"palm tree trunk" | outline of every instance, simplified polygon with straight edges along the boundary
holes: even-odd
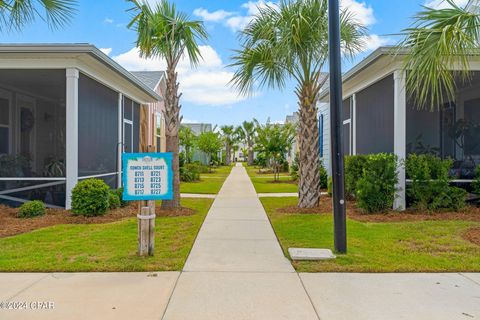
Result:
[[[231,163],[231,149],[229,144],[227,142],[226,147],[226,160],[225,162],[228,167]]]
[[[299,199],[298,206],[301,208],[312,208],[319,206],[320,196],[320,176],[319,167],[320,163],[319,144],[319,137],[317,117],[317,101],[314,89],[308,86],[304,86],[298,93],[299,99],[299,133],[298,137],[299,147]]]
[[[172,169],[174,174],[173,181],[173,193],[174,195],[173,200],[168,200],[162,201],[161,209],[176,209],[180,207],[180,186],[179,163],[179,138],[178,134],[180,126],[180,107],[179,103],[180,97],[178,90],[179,85],[177,81],[177,74],[174,67],[167,67],[166,91],[165,98],[165,113],[166,135],[166,151],[173,153]]]
[[[252,141],[248,141],[248,166],[252,166],[254,161],[254,158],[253,145]]]

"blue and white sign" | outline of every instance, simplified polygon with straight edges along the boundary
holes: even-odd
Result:
[[[122,153],[123,173],[123,189],[124,187],[123,198],[126,200],[173,200],[173,176],[172,165],[173,153]]]

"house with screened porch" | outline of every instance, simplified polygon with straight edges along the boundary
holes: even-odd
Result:
[[[444,103],[433,110],[426,110],[418,107],[413,100],[408,97],[405,88],[405,75],[402,66],[408,51],[398,52],[390,47],[381,47],[372,53],[343,76],[343,91],[342,126],[344,154],[349,155],[383,153],[395,153],[399,159],[405,159],[409,153],[431,153],[443,158],[453,159],[454,163],[450,173],[454,178],[453,182],[459,185],[472,183],[476,166],[480,165],[480,55],[469,56],[471,75],[470,81],[457,80],[455,100]],[[320,147],[323,164],[331,171],[329,97],[328,87],[321,94],[319,110]],[[395,209],[402,210],[406,208],[406,198],[405,189],[408,181],[402,166],[399,171],[399,179],[397,196],[394,205]]]
[[[121,186],[121,153],[126,152],[161,151],[164,138],[162,126],[162,115],[161,78],[153,85],[138,75],[130,73],[94,46],[87,44],[16,44],[12,45],[0,45],[0,203],[14,206],[33,199],[43,200],[49,207],[65,207],[69,210],[71,191],[78,181],[89,178],[103,179],[112,189]]]

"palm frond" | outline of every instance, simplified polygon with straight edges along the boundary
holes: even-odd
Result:
[[[445,9],[435,9],[426,7],[416,15],[413,25],[404,31],[406,38],[400,43],[399,48],[407,48],[409,52],[404,63],[404,69],[408,75],[406,81],[408,95],[416,104],[419,109],[427,109],[434,110],[446,102],[455,100],[456,80],[467,81],[470,75],[468,58],[472,55],[478,54],[480,26],[480,14],[469,12],[458,6],[451,0],[447,0],[452,7]]]
[[[25,26],[27,24],[33,22],[37,18],[44,20],[50,28],[55,29],[66,25],[72,18],[76,11],[77,0],[8,0],[0,1],[0,29],[4,28],[18,30]]]

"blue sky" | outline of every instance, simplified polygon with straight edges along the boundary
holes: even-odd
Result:
[[[255,12],[257,5],[262,5],[264,1],[232,0],[203,0],[175,0],[178,9],[186,12],[193,17],[204,20],[210,36],[208,42],[202,44],[202,51],[205,59],[197,70],[190,70],[187,60],[182,62],[179,69],[182,90],[184,94],[182,102],[182,112],[186,122],[206,122],[216,124],[237,124],[253,118],[263,121],[269,118],[273,121],[283,121],[286,115],[296,111],[297,106],[292,84],[284,90],[258,90],[253,97],[241,97],[231,88],[225,85],[231,78],[232,70],[224,67],[230,63],[229,58],[238,45],[236,34]],[[6,34],[2,32],[2,43],[19,43],[23,42],[42,43],[76,42],[91,43],[104,50],[110,56],[129,70],[157,70],[164,67],[162,61],[145,61],[140,59],[135,48],[135,33],[127,29],[126,25],[129,21],[128,2],[121,0],[80,0],[77,14],[71,23],[63,29],[54,31],[48,29],[41,20],[29,25],[20,32]],[[438,6],[442,0],[341,0],[343,6],[352,10],[358,19],[368,25],[370,36],[367,49],[352,62],[345,62],[343,66],[344,71],[363,58],[375,48],[383,44],[395,44],[399,39],[393,36],[409,25],[412,16],[425,4]],[[458,0],[459,4],[464,4],[467,0]]]

